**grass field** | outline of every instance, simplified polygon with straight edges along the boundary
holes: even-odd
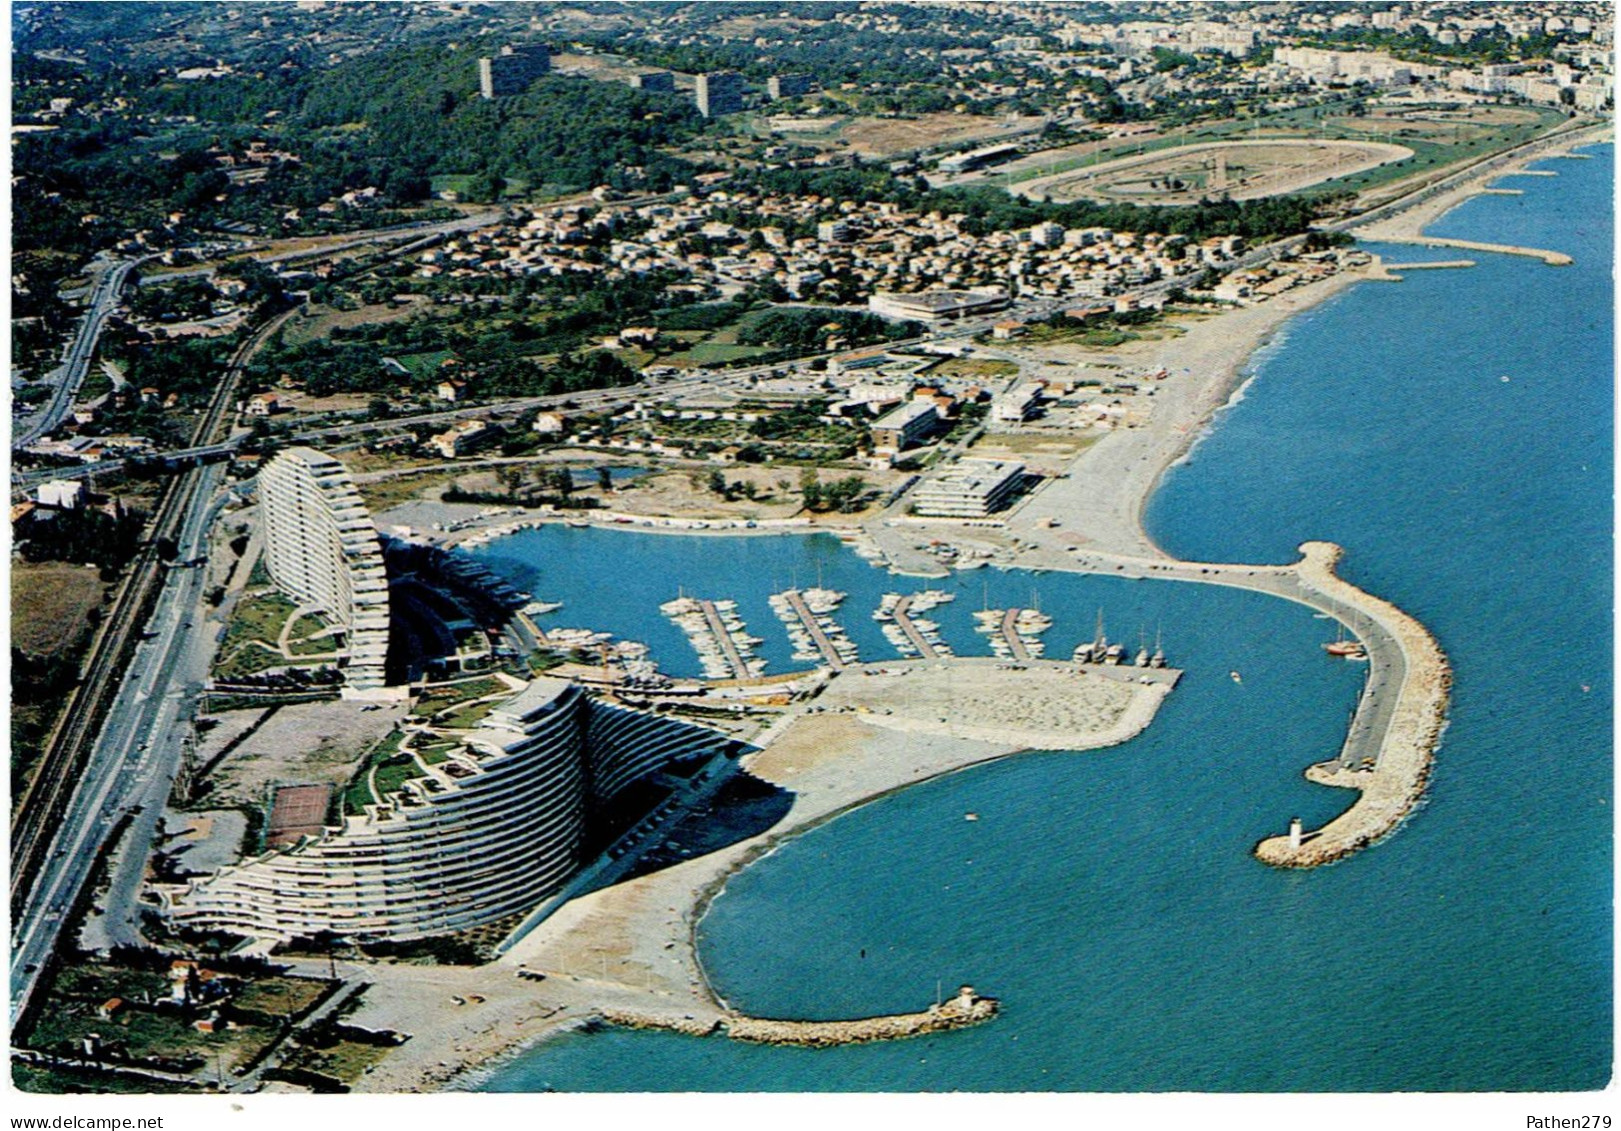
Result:
[[[1270,138],[1197,142],[1094,165],[1054,177],[1045,177],[1023,184],[1019,191],[1056,200],[1084,199],[1147,204],[1192,204],[1207,196],[1225,194],[1237,199],[1248,199],[1303,190],[1333,178],[1371,171],[1382,163],[1396,163],[1412,157],[1412,150],[1395,141]]]
[[[850,120],[838,133],[839,139],[847,142],[851,150],[864,157],[879,159],[944,145],[981,141],[989,142],[1035,125],[1040,119],[1015,119],[1011,125],[999,118],[940,112],[904,118],[861,117]]]
[[[14,561],[12,567],[11,602],[11,642],[14,647],[35,656],[51,655],[73,644],[89,626],[89,613],[101,604],[104,587],[95,568],[55,562],[33,563]]]
[[[1137,340],[1142,336],[1136,332],[1110,327],[1055,327],[1042,323],[1031,324],[1024,342],[1033,345],[1074,344],[1097,349],[1107,349]]]
[[[661,365],[672,365],[684,368],[709,365],[730,365],[735,361],[743,361],[771,351],[761,345],[739,345],[734,342],[720,342],[712,338],[674,354],[660,358]]]
[[[367,1068],[379,1062],[389,1051],[388,1047],[341,1039],[322,1047],[306,1046],[295,1053],[286,1063],[290,1065],[350,1083],[364,1074]]]
[[[428,299],[420,297],[411,302],[361,305],[352,310],[344,310],[318,305],[312,307],[313,315],[299,314],[288,320],[283,330],[284,339],[290,345],[298,345],[330,337],[334,329],[376,324],[408,319],[428,304]]]
[[[325,983],[303,978],[277,977],[263,977],[250,983],[234,998],[234,1004],[244,1010],[271,1016],[292,1017],[307,1009],[317,1001],[326,990]]]
[[[215,661],[213,673],[216,678],[238,678],[281,666],[287,661],[275,650],[282,627],[295,610],[294,603],[277,591],[241,599],[235,607]],[[256,640],[269,645],[270,649],[257,646]]]
[[[447,486],[465,472],[454,469],[435,469],[429,468],[422,471],[358,485],[361,497],[373,515],[417,498],[434,487]]]
[[[201,1057],[211,1072],[215,1062],[227,1070],[250,1060],[275,1037],[271,1030],[256,1026],[245,1026],[211,1034],[199,1032],[178,1015],[129,1008],[119,1012],[113,1020],[102,1019],[89,1003],[76,1003],[59,1009],[43,1011],[28,1041],[32,1047],[47,1049],[67,1047],[77,1051],[86,1037],[96,1033],[104,1044],[122,1043],[132,1059]]]

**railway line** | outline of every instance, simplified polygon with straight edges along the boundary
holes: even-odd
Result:
[[[78,681],[47,740],[43,753],[13,812],[11,893],[12,921],[21,927],[30,910],[29,896],[81,778],[90,751],[130,656],[165,581],[164,547],[176,543],[189,518],[206,503],[204,467],[193,467],[179,474],[165,486],[149,524],[143,546],[129,566],[96,635]],[[226,372],[191,437],[193,447],[219,442],[229,425],[231,408],[245,363],[259,344],[286,318],[285,314],[272,319],[244,341],[230,359]]]

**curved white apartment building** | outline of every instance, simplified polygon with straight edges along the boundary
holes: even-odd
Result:
[[[170,914],[180,924],[256,937],[284,939],[323,932],[404,940],[464,930],[530,910],[561,885],[579,866],[589,800],[601,802],[634,780],[686,755],[720,751],[730,743],[724,734],[685,722],[594,703],[574,683],[542,677],[495,706],[474,728],[420,733],[436,741],[453,736],[459,745],[436,760],[414,754],[413,775],[391,792],[375,790],[363,816],[351,816],[322,835],[224,869],[167,894]],[[410,754],[415,736],[409,731],[400,749]]]
[[[288,938],[327,930],[346,935],[409,939],[475,927],[532,907],[575,869],[583,836],[586,788],[584,693],[565,681],[540,678],[465,734],[464,746],[404,785],[320,839],[253,859],[192,883],[171,902],[178,923],[264,938]]]
[[[314,449],[299,447],[282,451],[261,470],[257,480],[267,567],[275,583],[301,606],[319,608],[347,628],[346,686],[361,692],[385,686],[384,667],[388,645],[389,597],[379,535],[346,469],[338,460]]]

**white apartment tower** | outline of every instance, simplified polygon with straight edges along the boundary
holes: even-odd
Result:
[[[257,479],[267,568],[275,584],[303,608],[320,610],[347,629],[346,687],[355,693],[382,689],[389,628],[389,596],[379,535],[348,472],[338,460],[313,449],[300,447],[283,450],[262,469]]]

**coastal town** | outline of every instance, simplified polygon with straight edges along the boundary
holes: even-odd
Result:
[[[1185,626],[1148,619],[1118,584],[1236,593],[1314,618],[1309,668],[1351,705],[1332,744],[1292,749],[1293,773],[1339,803],[1268,814],[1225,853],[1278,876],[1357,859],[1416,819],[1453,706],[1450,643],[1341,560],[1362,551],[1300,530],[1290,562],[1187,561],[1156,544],[1143,518],[1149,500],[1254,374],[1256,352],[1333,297],[1502,259],[1553,278],[1575,261],[1565,249],[1432,233],[1460,202],[1506,195],[1613,142],[1613,16],[1596,3],[915,4],[763,5],[333,4],[300,1],[168,11],[124,5],[29,4],[14,20],[13,616],[13,1072],[23,1091],[230,1094],[433,1091],[474,1086],[491,1060],[561,1033],[633,1030],[815,1050],[1016,1030],[1019,1003],[979,969],[940,970],[935,986],[866,1010],[823,1007],[794,1018],[732,1004],[705,964],[702,923],[729,883],[795,839],[904,789],[1035,752],[1126,760],[1190,685],[1239,693],[1253,669],[1202,670]],[[121,195],[106,190],[96,145],[132,170]]]

